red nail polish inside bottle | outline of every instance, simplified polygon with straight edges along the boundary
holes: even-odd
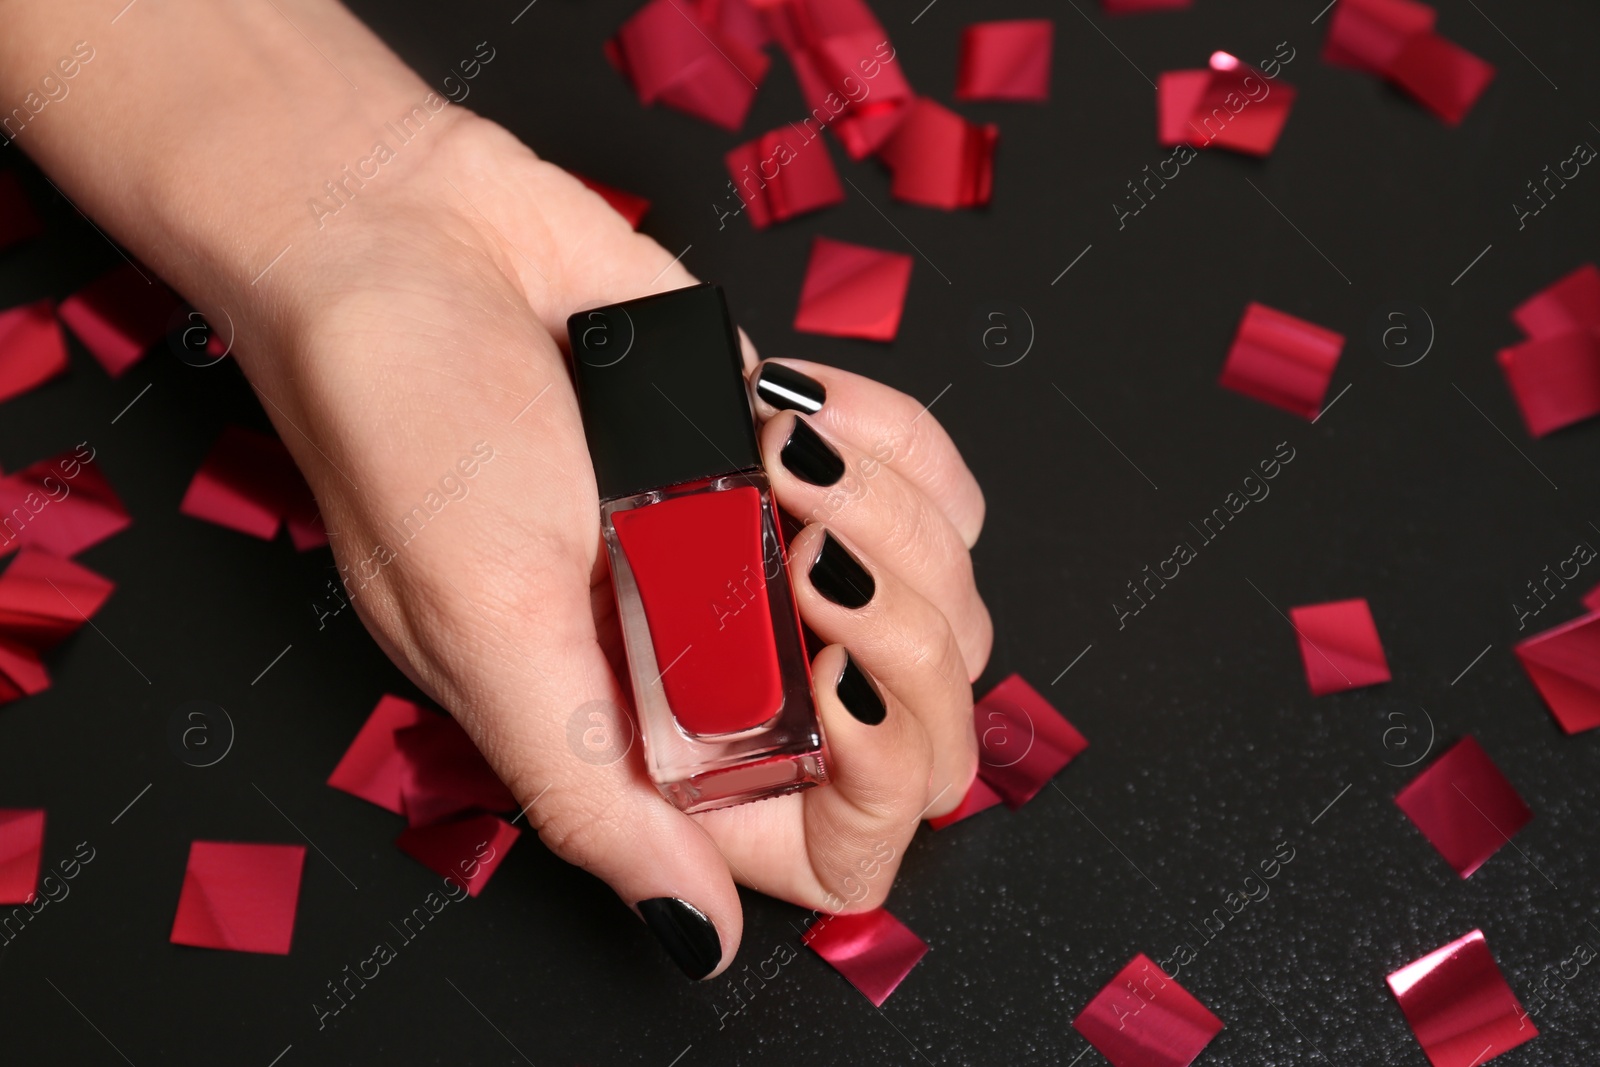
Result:
[[[601,499],[602,523],[645,753],[651,776],[666,797],[685,812],[703,811],[796,791],[827,781],[826,748],[813,699],[810,674],[776,509],[760,458],[744,383],[739,343],[719,287],[703,285],[578,313],[568,320],[576,386]]]

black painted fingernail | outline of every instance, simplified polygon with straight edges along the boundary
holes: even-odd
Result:
[[[692,980],[704,979],[720,963],[722,948],[715,926],[707,916],[689,903],[677,898],[663,897],[640,901],[637,906],[642,917],[676,963]]]
[[[820,411],[826,399],[826,391],[822,384],[804,374],[785,365],[768,362],[762,365],[756,378],[755,387],[758,396],[773,407],[782,410],[797,410],[811,415]]]
[[[840,542],[825,530],[823,545],[808,573],[813,586],[827,599],[846,608],[856,609],[865,606],[875,594],[875,582],[871,575]]]
[[[884,721],[887,709],[884,701],[869,676],[861,670],[847,651],[844,666],[836,685],[836,692],[842,704],[859,721],[868,725],[877,725]]]
[[[783,466],[803,481],[822,487],[833,486],[845,473],[845,463],[838,453],[801,418],[797,416],[791,434],[781,450]]]

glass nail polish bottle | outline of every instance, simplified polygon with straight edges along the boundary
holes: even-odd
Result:
[[[577,313],[568,320],[575,383],[599,490],[602,523],[648,769],[664,796],[688,813],[794,792],[827,781],[826,748],[813,699],[810,674],[775,504],[761,462],[743,377],[739,342],[719,287],[702,285]]]

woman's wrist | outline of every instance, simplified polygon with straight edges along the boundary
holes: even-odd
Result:
[[[330,0],[277,0],[272,4],[137,5],[118,13],[90,0],[5,0],[0,5],[0,116],[14,115],[5,138],[34,157],[59,189],[107,233],[238,338],[248,364],[284,326],[300,318],[344,246],[358,245],[363,203],[382,200],[463,115],[425,84],[342,6]]]

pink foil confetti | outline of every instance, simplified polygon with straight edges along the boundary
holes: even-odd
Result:
[[[1225,1025],[1175,980],[1167,977],[1157,964],[1141,953],[1133,958],[1074,1020],[1074,1028],[1116,1067],[1187,1067]]]
[[[401,850],[436,873],[454,881],[474,897],[478,896],[503,861],[508,850],[520,835],[520,830],[494,815],[480,814],[468,818],[425,826],[413,826],[401,833],[395,842]]]
[[[637,231],[650,206],[650,201],[642,197],[599,182],[574,172],[568,171],[584,185],[603,199],[633,227]]]
[[[113,378],[119,377],[141,358],[152,345],[166,334],[172,315],[182,307],[182,302],[160,281],[145,274],[131,264],[125,264],[98,278],[62,302],[58,312],[62,320]]]
[[[1468,737],[1454,745],[1396,795],[1395,802],[1462,878],[1469,877],[1533,818],[1531,810],[1474,738]]]
[[[891,171],[890,196],[912,204],[949,210],[987,206],[992,194],[994,158],[999,129],[993,124],[977,125],[928,98],[918,97],[877,156]]]
[[[1408,0],[1339,0],[1330,16],[1322,59],[1326,62],[1384,76],[1393,69],[1395,61],[1409,39],[1433,31],[1437,12],[1429,5]]]
[[[1014,811],[1032,799],[1053,777],[1088,746],[1088,741],[1041,695],[1018,674],[1013,674],[994,687],[974,707],[974,723],[979,745],[979,775]]]
[[[1270,155],[1287,121],[1297,94],[1293,87],[1279,80],[1267,78],[1261,71],[1220,50],[1211,55],[1208,70],[1164,72],[1159,78],[1157,88],[1158,143],[1168,147],[1186,144],[1199,148],[1217,146],[1253,156]]]
[[[45,809],[0,809],[0,905],[29,904],[34,899],[39,878],[46,818]]]
[[[606,57],[629,79],[642,104],[661,103],[731,131],[740,129],[771,61],[765,54],[708,23],[690,4],[669,0],[650,0],[627,20],[605,47]]]
[[[1537,339],[1555,337],[1581,330],[1600,329],[1600,271],[1592,262],[1581,266],[1527,299],[1512,312],[1512,318],[1530,338]]]
[[[132,520],[93,459],[95,450],[85,442],[73,450],[39,462],[0,479],[0,556],[23,546],[33,546],[62,557],[72,556],[128,527]]]
[[[964,820],[1001,803],[1003,798],[980,777],[975,778],[960,804],[948,814],[927,819],[931,828],[937,831]]]
[[[47,649],[75,632],[96,614],[115,588],[111,581],[73,561],[31,548],[21,550],[0,575],[0,631],[6,638],[39,650]]]
[[[1464,119],[1495,75],[1494,66],[1443,37],[1429,33],[1411,37],[1395,59],[1388,73],[1390,78],[1446,123],[1454,127]]]
[[[290,947],[306,850],[302,845],[228,843],[196,840],[192,843],[170,939],[175,944],[237,951],[287,955]]]
[[[405,755],[398,746],[396,736],[399,731],[442,717],[402,698],[385,694],[374,708],[327,780],[327,784],[400,815],[404,815],[403,790],[409,771]]]
[[[1530,435],[1540,437],[1600,414],[1600,331],[1586,329],[1526,341],[1499,351],[1496,358]]]
[[[1600,587],[1584,597],[1584,603],[1594,612],[1524,640],[1513,648],[1517,657],[1564,732],[1574,734],[1600,726]]]
[[[955,95],[956,99],[966,101],[998,101],[1043,102],[1048,100],[1051,76],[1054,24],[1050,19],[1019,19],[970,24],[963,30]]]
[[[315,501],[283,443],[275,437],[236,426],[227,427],[202,462],[179,507],[180,513],[266,540],[274,539],[281,523],[286,524],[296,549],[303,551],[326,544],[326,534],[321,527]]]
[[[518,808],[514,797],[489,766],[465,730],[453,719],[438,715],[425,717],[419,724],[398,730],[393,737],[405,768],[401,778],[403,808],[410,825],[414,827],[437,823],[448,817],[471,810],[504,811]]]
[[[802,936],[802,942],[816,952],[878,1008],[884,1003],[928,951],[927,945],[901,922],[883,908],[862,913],[847,915],[820,916]]]
[[[800,332],[891,342],[897,333],[912,269],[912,258],[908,255],[817,237],[813,242],[793,327]]]
[[[1390,79],[1449,125],[1456,125],[1465,117],[1494,76],[1495,67],[1434,32],[1436,12],[1428,5],[1407,0],[1339,0],[1330,19],[1323,57],[1328,62],[1361,70]]]
[[[56,318],[52,301],[45,299],[0,312],[0,402],[22,395],[65,371],[68,365],[65,341]]]
[[[1291,608],[1288,614],[1297,637],[1311,695],[1318,696],[1388,682],[1391,676],[1367,600],[1358,598]]]
[[[1220,385],[1291,412],[1309,420],[1318,415],[1345,342],[1343,335],[1253,301],[1246,308],[1219,379]]]
[[[808,113],[805,126],[830,129],[853,160],[860,160],[879,150],[904,118],[913,93],[899,65],[897,54],[883,26],[863,0],[775,0],[761,4],[767,23],[794,70]]]
[[[758,230],[842,202],[844,194],[821,133],[810,133],[794,125],[771,131],[757,139],[738,146],[726,154],[725,161],[736,195],[744,205],[752,226]]]
[[[1477,1067],[1539,1035],[1490,953],[1481,930],[1475,930],[1390,974],[1386,980],[1407,1021],[1433,1067]]]

